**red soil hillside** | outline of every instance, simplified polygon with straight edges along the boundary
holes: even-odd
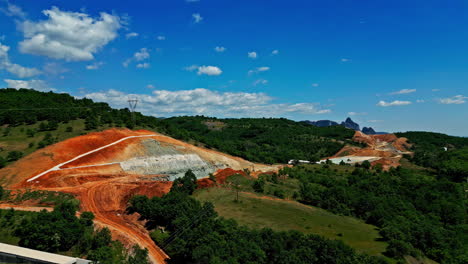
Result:
[[[210,172],[221,182],[231,175],[246,169],[265,172],[278,170],[280,166],[269,166],[261,164],[255,164],[245,160],[212,150],[197,147],[166,136],[145,130],[133,131],[126,129],[112,129],[98,132],[69,139],[37,151],[0,171],[0,178],[3,185],[12,190],[31,189],[57,191],[74,194],[81,202],[80,211],[90,211],[94,213],[96,225],[109,227],[114,239],[118,239],[128,246],[136,243],[148,249],[152,263],[163,263],[168,257],[152,240],[138,217],[126,215],[125,210],[129,198],[136,194],[152,196],[161,196],[169,191],[172,185],[171,180],[184,174],[188,169],[192,169],[198,178],[207,177]],[[200,186],[209,185],[209,180],[201,179]]]
[[[366,144],[367,146],[363,148],[352,146],[346,146],[333,156],[328,159],[336,163],[343,161],[350,163],[361,162],[368,159],[372,165],[381,164],[385,170],[391,167],[396,167],[400,165],[399,161],[402,158],[403,154],[412,154],[407,150],[412,146],[408,143],[406,138],[398,138],[395,134],[373,135],[367,135],[357,130],[353,138],[354,141]]]

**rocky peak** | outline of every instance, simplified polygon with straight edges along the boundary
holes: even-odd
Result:
[[[349,116],[345,121],[341,123],[341,125],[347,128],[352,129],[357,131],[361,131],[360,130],[359,124],[355,123]]]

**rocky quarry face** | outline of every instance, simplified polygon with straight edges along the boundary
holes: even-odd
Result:
[[[141,174],[167,176],[170,181],[183,176],[190,168],[198,179],[205,177],[219,169],[226,168],[226,164],[212,162],[203,160],[198,154],[189,152],[183,147],[170,145],[164,146],[159,142],[153,139],[146,139],[141,141],[144,150],[141,156],[134,157],[120,162],[121,168],[126,172]]]

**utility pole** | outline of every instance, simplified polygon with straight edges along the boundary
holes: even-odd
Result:
[[[129,104],[132,117],[133,124],[134,128],[136,125],[135,112],[134,114],[138,101],[138,99],[129,99],[128,102]]]

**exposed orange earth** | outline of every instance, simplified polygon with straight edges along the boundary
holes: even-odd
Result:
[[[144,227],[144,223],[138,220],[138,215],[125,215],[128,199],[134,195],[161,196],[169,191],[172,185],[171,177],[179,176],[192,167],[197,176],[206,177],[208,172],[213,173],[219,182],[223,182],[228,176],[238,173],[243,173],[243,169],[254,170],[256,175],[261,172],[276,171],[281,167],[257,164],[213,150],[197,147],[169,137],[146,130],[133,131],[126,129],[111,129],[101,132],[97,132],[69,139],[37,151],[14,163],[0,171],[0,183],[10,190],[42,190],[57,191],[73,194],[80,200],[80,212],[89,211],[94,213],[96,226],[107,227],[111,230],[114,239],[118,239],[128,247],[137,244],[148,249],[150,258],[153,263],[164,263],[168,257],[153,241]],[[209,186],[212,181],[207,179],[200,179],[200,186]]]
[[[407,150],[411,147],[406,138],[398,138],[395,134],[372,135],[367,135],[359,131],[356,131],[353,137],[353,141],[366,144],[366,147],[361,148],[354,146],[345,146],[337,153],[328,159],[357,159],[362,158],[366,160],[370,160],[372,166],[379,164],[383,165],[383,170],[387,170],[391,167],[396,167],[400,165],[400,160],[404,154],[411,154],[413,153]]]

